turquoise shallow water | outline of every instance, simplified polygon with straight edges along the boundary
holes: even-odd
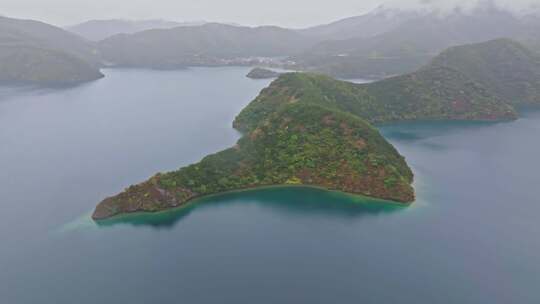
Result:
[[[409,207],[377,203],[332,192],[306,188],[273,188],[211,197],[182,209],[156,214],[136,215],[98,225],[88,218],[97,201],[159,171],[173,169],[231,145],[239,136],[231,127],[232,118],[269,82],[246,79],[247,68],[224,68],[163,72],[128,70],[106,70],[107,78],[70,90],[0,89],[0,240],[0,303],[11,303],[429,303],[539,303],[540,247],[539,163],[540,143],[535,139],[540,129],[540,112],[527,111],[519,121],[496,124],[458,123],[423,123],[386,126],[381,129],[407,159],[415,171],[418,201]]]

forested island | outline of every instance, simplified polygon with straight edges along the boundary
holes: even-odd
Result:
[[[252,79],[268,79],[275,78],[279,77],[282,73],[281,73],[271,70],[263,68],[258,68],[258,67],[253,69],[245,76]]]
[[[200,162],[169,173],[158,174],[142,184],[132,186],[118,195],[106,199],[98,205],[93,215],[96,220],[105,219],[120,214],[143,211],[152,212],[180,206],[195,198],[230,191],[277,185],[302,185],[313,186],[403,203],[414,202],[413,174],[403,158],[391,144],[387,142],[371,124],[418,120],[463,120],[496,121],[512,120],[519,117],[513,105],[538,102],[538,95],[534,95],[539,85],[538,78],[528,79],[529,83],[523,83],[523,76],[531,77],[537,74],[540,62],[535,55],[513,41],[502,39],[450,49],[416,72],[368,84],[356,84],[317,74],[301,73],[282,74],[237,116],[233,126],[244,133],[236,146],[205,158]],[[503,68],[510,62],[518,62],[524,75],[508,75]],[[528,86],[528,96],[514,87]],[[505,82],[507,87],[493,86]]]

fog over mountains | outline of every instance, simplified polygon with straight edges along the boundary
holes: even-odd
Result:
[[[428,10],[434,7],[447,11],[459,6],[466,9],[474,6],[476,2],[485,0],[363,0],[343,0],[325,1],[297,0],[293,1],[285,0],[264,1],[242,0],[231,0],[227,1],[205,0],[192,1],[182,0],[155,0],[151,2],[146,1],[106,0],[90,2],[86,0],[47,0],[47,9],[42,9],[43,0],[3,0],[1,14],[12,17],[40,20],[60,26],[66,26],[76,24],[94,19],[113,19],[136,20],[158,19],[173,20],[205,20],[211,22],[222,22],[242,24],[251,26],[270,25],[292,28],[304,28],[330,22],[352,16],[364,14],[382,5],[388,8]],[[534,9],[538,4],[538,0],[494,0],[497,4],[517,12]],[[147,5],[152,5],[150,10]]]
[[[470,12],[480,7],[495,6],[515,14],[528,14],[532,12],[538,12],[540,6],[537,0],[390,0],[383,3],[380,7],[392,8],[396,9],[429,13],[437,12],[442,15],[451,13],[457,10],[464,12]]]
[[[131,34],[145,30],[156,29],[165,29],[183,26],[196,26],[205,24],[204,21],[183,22],[179,22],[164,20],[133,20],[111,19],[106,20],[92,20],[66,27],[65,29],[81,36],[89,40],[96,41],[102,40],[117,34]]]
[[[483,2],[471,9],[465,10],[458,9],[442,14],[438,11],[416,11],[379,8],[368,14],[305,30],[312,35],[324,35],[334,38],[321,42],[316,46],[293,58],[297,68],[323,72],[342,77],[354,77],[370,75],[374,77],[383,77],[388,75],[405,73],[426,63],[435,55],[444,49],[451,46],[484,41],[499,38],[510,38],[518,40],[532,48],[537,48],[538,35],[537,30],[540,26],[540,18],[534,14],[519,15],[498,6],[491,1]],[[376,19],[382,26],[371,26]]]
[[[162,69],[175,69],[196,66],[257,65],[323,73],[342,78],[382,78],[414,71],[445,49],[449,47],[501,38],[510,38],[523,44],[533,51],[540,52],[540,17],[533,8],[525,12],[516,6],[511,11],[492,1],[481,1],[473,6],[453,6],[453,10],[445,10],[434,1],[423,1],[419,9],[412,10],[410,5],[400,9],[393,6],[381,6],[366,14],[304,29],[292,29],[273,26],[251,27],[218,23],[182,23],[159,20],[126,21],[122,20],[94,20],[63,29],[39,21],[25,20],[4,17],[0,18],[0,64],[3,81],[42,83],[73,83],[95,79],[102,76],[97,69],[103,66]],[[45,72],[44,67],[52,69]]]

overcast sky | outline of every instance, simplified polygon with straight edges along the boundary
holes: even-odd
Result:
[[[320,0],[0,0],[0,14],[11,17],[36,19],[62,26],[76,23],[91,19],[107,19],[111,18],[132,19],[165,19],[181,21],[203,20],[221,22],[231,22],[249,25],[261,25],[270,24],[291,27],[301,27],[330,22],[341,18],[365,13],[384,3],[388,6],[415,7],[430,5],[449,7],[453,6],[457,3],[471,3],[472,0]],[[515,8],[523,8],[540,3],[540,0],[495,0],[504,5],[511,5]]]

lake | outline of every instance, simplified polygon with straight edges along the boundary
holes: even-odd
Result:
[[[507,123],[433,123],[395,124],[380,129],[407,159],[416,174],[417,203],[407,207],[374,203],[337,193],[305,188],[273,188],[207,198],[186,208],[150,215],[136,215],[98,225],[89,218],[97,202],[160,171],[174,170],[234,144],[240,135],[231,127],[233,118],[271,81],[246,79],[248,68],[200,68],[181,71],[106,70],[104,79],[71,89],[49,90],[26,88],[0,88],[0,299],[2,303],[405,303],[540,303],[540,186],[540,140],[540,111],[526,111],[522,119]]]

